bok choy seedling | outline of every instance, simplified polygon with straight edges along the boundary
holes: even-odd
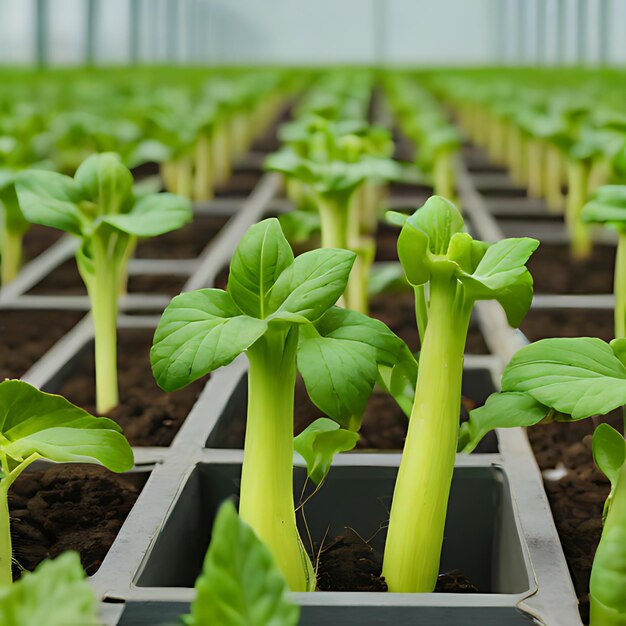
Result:
[[[90,156],[79,167],[73,179],[59,173],[30,170],[20,173],[16,180],[16,190],[22,212],[29,221],[68,232],[82,240],[75,257],[77,265],[90,297],[95,331],[96,395],[98,412],[105,413],[118,404],[116,328],[118,305],[118,294],[126,276],[126,265],[138,237],[153,237],[179,228],[193,218],[189,200],[167,193],[151,194],[136,198],[133,189],[133,176],[115,153],[103,153]]]
[[[202,572],[196,581],[196,597],[191,606],[191,614],[183,617],[186,626],[208,626],[213,624],[223,626],[296,626],[299,620],[300,609],[288,598],[289,588],[271,553],[250,527],[238,516],[232,501],[226,501],[220,507],[214,522],[210,545],[205,558]]]
[[[2,284],[7,284],[15,278],[21,266],[23,253],[23,237],[30,227],[30,223],[25,219],[20,209],[15,189],[14,182],[16,173],[0,169],[0,209],[2,217],[0,248],[1,256],[1,278]]]
[[[465,453],[473,450],[483,436],[494,428],[527,427],[542,422],[571,422],[608,413],[626,405],[626,339],[616,339],[608,343],[596,338],[583,337],[540,340],[519,350],[505,368],[502,378],[502,391],[491,395],[484,406],[471,412],[469,421],[462,425],[459,446]],[[623,436],[605,423],[595,429],[592,447],[595,461],[611,482],[611,490],[604,508],[604,529],[593,563],[590,585],[590,626],[623,626],[626,622],[626,605],[624,601],[626,582],[626,445]]]
[[[367,182],[397,180],[406,176],[406,168],[391,158],[390,153],[393,146],[386,132],[351,122],[333,123],[319,118],[316,128],[308,137],[307,145],[286,148],[269,156],[264,164],[267,169],[279,172],[302,183],[309,198],[318,211],[321,225],[322,247],[350,249],[357,254],[354,271],[350,277],[346,294],[346,307],[365,313],[368,309],[367,284],[368,273],[375,256],[375,242],[371,235],[377,224],[377,203],[371,203],[354,194]]]
[[[443,197],[433,196],[411,216],[391,213],[391,219],[403,225],[398,241],[398,254],[407,279],[416,291],[416,311],[422,342],[416,388],[407,435],[393,498],[383,565],[383,574],[391,592],[432,592],[437,579],[447,506],[456,453],[465,343],[472,309],[476,300],[496,300],[503,307],[511,326],[518,326],[530,307],[532,296],[532,278],[524,265],[539,243],[532,238],[507,239],[491,244],[475,240],[465,232],[463,218],[454,205]]]
[[[311,400],[341,427],[336,432],[336,451],[345,448],[344,430],[358,430],[365,405],[381,368],[411,370],[412,356],[405,344],[377,320],[333,306],[343,292],[355,257],[351,251],[329,248],[310,251],[295,258],[277,220],[272,218],[252,226],[239,244],[232,259],[226,291],[206,289],[180,294],[168,305],[157,328],[151,353],[152,368],[157,383],[167,391],[177,390],[245,353],[249,362],[247,423],[241,485],[240,514],[272,552],[292,591],[314,590],[314,571],[300,539],[296,525],[293,490],[294,394],[297,371],[301,373]],[[309,454],[309,469],[314,480],[321,480],[319,455]]]
[[[12,584],[12,551],[8,502],[9,489],[22,472],[38,458],[56,462],[85,463],[100,464],[115,472],[125,472],[133,467],[133,453],[119,426],[109,418],[95,417],[60,396],[44,393],[24,382],[16,380],[6,380],[0,383],[0,588]]]
[[[615,338],[626,338],[626,185],[606,185],[597,189],[592,200],[583,207],[582,216],[583,220],[588,223],[604,224],[608,228],[617,231],[618,235],[617,253],[614,274],[615,314]]]

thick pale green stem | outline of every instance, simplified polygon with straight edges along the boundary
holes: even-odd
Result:
[[[592,241],[588,226],[582,221],[581,216],[582,209],[587,200],[589,167],[582,161],[571,159],[568,163],[568,192],[565,219],[570,240],[570,248],[573,259],[588,259],[592,249]]]
[[[210,140],[206,133],[201,133],[198,139],[195,150],[195,161],[193,185],[193,194],[194,200],[201,202],[206,202],[212,199],[213,194],[211,174],[212,168],[212,156]]]
[[[8,504],[8,488],[0,482],[0,588],[11,585],[13,581],[12,574],[12,546],[10,530],[10,520]]]
[[[607,158],[602,156],[594,159],[589,172],[588,187],[588,192],[590,196],[599,187],[603,185],[608,184],[611,178],[612,168],[611,161]]]
[[[165,188],[168,192],[177,193],[178,184],[177,183],[177,169],[175,161],[168,161],[160,164],[160,173]]]
[[[186,198],[192,198],[193,182],[193,159],[188,155],[183,155],[176,160],[176,171],[177,189],[176,193]]]
[[[455,189],[453,169],[452,164],[454,152],[447,148],[439,150],[435,158],[433,171],[434,189],[435,194],[454,201],[455,197]]]
[[[615,305],[614,315],[615,325],[615,338],[626,338],[626,231],[622,230],[619,234],[614,274],[614,283]]]
[[[542,140],[534,138],[530,138],[527,142],[528,168],[528,182],[527,187],[529,196],[535,198],[541,197],[544,188],[545,156],[544,144]]]
[[[91,302],[94,327],[96,386],[96,408],[99,414],[105,414],[119,403],[117,368],[117,335],[116,328],[118,308],[118,298],[121,276],[121,263],[128,240],[128,235],[114,234],[109,237],[96,237],[93,241],[93,274],[85,273],[78,264],[87,287]]]
[[[544,180],[544,194],[548,205],[548,209],[552,212],[559,213],[563,211],[563,206],[564,200],[561,186],[562,180],[562,157],[558,148],[553,145],[549,145],[546,152],[546,170]]]
[[[594,559],[592,569],[590,583],[590,626],[626,626],[626,596],[623,591],[626,587],[626,462],[621,468],[617,484]]]
[[[458,301],[456,281],[448,272],[433,276],[430,283],[430,301],[428,323],[421,351],[415,397],[406,440],[393,497],[388,534],[384,555],[383,574],[391,592],[433,592],[437,580],[449,493],[453,474],[459,424],[459,412],[463,366],[463,356],[471,308]]]
[[[250,366],[248,377],[248,410],[241,486],[240,515],[254,530],[271,552],[287,581],[292,591],[308,591],[314,589],[314,576],[311,563],[303,547],[296,525],[293,491],[293,477],[294,395],[296,376],[297,329],[293,328],[288,331],[270,330],[247,351]]]
[[[333,248],[348,249],[348,208],[347,203],[330,198],[324,197],[318,197],[317,204],[321,222],[321,239],[322,247],[327,248]]]
[[[9,231],[5,228],[3,233],[2,242],[1,273],[2,284],[6,284],[14,280],[21,266],[23,251],[23,234]]]
[[[10,519],[8,503],[8,492],[11,486],[18,476],[32,463],[41,456],[38,454],[32,454],[16,466],[13,470],[9,471],[8,461],[6,456],[2,455],[2,469],[4,476],[0,482],[0,588],[9,586],[13,583],[12,570],[12,545],[10,529]]]
[[[226,122],[221,122],[215,130],[212,144],[213,156],[214,180],[215,184],[220,185],[225,183],[230,176],[230,169],[231,155]]]

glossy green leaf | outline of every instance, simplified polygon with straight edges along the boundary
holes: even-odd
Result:
[[[32,223],[41,224],[80,236],[82,232],[82,221],[80,213],[76,205],[83,199],[81,191],[71,178],[54,172],[28,170],[18,175],[15,185],[20,207],[26,219]]]
[[[99,622],[97,616],[97,604],[95,596],[81,565],[79,555],[75,552],[66,552],[52,560],[45,560],[32,572],[25,572],[20,579],[12,585],[0,589],[0,623],[4,626],[97,626]]]
[[[461,424],[459,435],[459,451],[470,454],[477,446],[486,434],[497,428],[526,427],[537,424],[549,414],[549,409],[540,403],[527,393],[510,392],[492,394],[483,406],[471,411],[469,421]]]
[[[191,614],[184,619],[187,626],[297,626],[299,619],[299,608],[291,602],[286,582],[268,550],[249,526],[239,518],[231,501],[227,501],[221,505],[214,523],[211,541],[205,558],[202,572],[196,582],[197,595],[191,606]]]
[[[611,489],[604,506],[603,515],[603,520],[605,520],[611,505],[620,474],[620,470],[626,458],[626,443],[623,436],[616,430],[606,423],[602,423],[597,426],[593,434],[592,449],[594,460],[597,465],[609,480],[611,484]]]
[[[137,200],[129,213],[104,216],[103,222],[131,235],[142,237],[154,237],[175,230],[192,221],[193,217],[191,202],[183,197],[168,193],[158,193],[144,196]]]
[[[58,395],[44,393],[24,382],[16,380],[5,380],[0,385],[0,432],[3,437],[0,448],[15,461],[20,461],[35,453],[49,460],[57,462],[98,463],[115,472],[127,471],[133,467],[133,453],[119,426],[113,421],[103,417],[95,417]]]
[[[274,284],[283,271],[293,264],[294,259],[292,249],[284,236],[277,218],[269,218],[254,225],[249,229],[240,242],[231,261],[227,290],[235,303],[244,314],[262,319],[271,313],[268,304],[270,293]]]
[[[100,207],[97,213],[114,214],[124,212],[127,207],[132,204],[133,177],[130,171],[122,162],[118,154],[113,153],[92,154],[80,164],[74,176],[74,182],[80,189],[84,198]]]
[[[229,293],[216,289],[203,289],[181,294],[175,297],[166,308],[156,330],[150,355],[153,374],[158,384],[167,391],[179,389],[210,372],[231,362],[264,334],[268,324],[263,320],[241,314]]]
[[[532,278],[526,267],[527,260],[538,246],[539,242],[531,238],[504,239],[489,246],[472,274],[458,276],[466,290],[466,294],[474,300],[491,299],[497,300],[505,311],[510,325],[516,327],[521,323],[528,311],[532,302],[533,286]]]
[[[352,450],[359,439],[359,433],[341,428],[335,421],[327,418],[318,418],[294,439],[294,448],[304,459],[307,465],[307,475],[316,485],[320,485],[326,476],[331,466],[335,454],[341,452]]]
[[[297,357],[297,364],[306,386],[310,398],[321,411],[348,429],[355,429],[363,412],[377,377],[376,349],[370,345],[349,339],[339,339],[321,336],[314,328],[305,326],[301,329]]]
[[[344,291],[355,257],[353,252],[341,249],[323,248],[304,253],[296,258],[294,262],[281,273],[270,292],[266,308],[270,312],[298,314],[312,321],[319,318],[327,309],[335,304]]]
[[[595,338],[557,338],[541,340],[519,350],[505,369],[502,379],[502,391],[516,391],[528,393],[539,402],[561,413],[569,415],[576,420],[595,415],[603,415],[626,403],[626,368],[606,342]]]

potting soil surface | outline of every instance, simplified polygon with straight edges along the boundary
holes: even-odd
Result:
[[[14,555],[17,562],[13,567],[14,578],[19,577],[21,568],[31,571],[45,558],[53,558],[67,550],[75,550],[80,553],[82,564],[89,576],[97,571],[147,480],[148,473],[136,473],[116,475],[102,467],[79,465],[61,464],[42,470],[28,470],[17,479],[9,493],[9,504]]]
[[[590,258],[583,261],[577,261],[571,258],[569,247],[565,244],[546,244],[540,245],[530,258],[527,265],[534,280],[534,293],[573,294],[608,294],[613,292],[613,274],[616,250],[614,246],[604,245],[595,245]]]
[[[319,554],[318,591],[328,591],[345,592],[349,591],[364,592],[384,592],[388,590],[387,585],[382,575],[382,555],[377,551],[363,538],[358,535],[354,530],[346,528],[345,533],[332,539],[324,545],[315,548]],[[438,577],[435,592],[448,593],[479,593],[479,589],[475,586],[459,572],[455,571],[443,573]]]
[[[606,341],[612,340],[614,336],[614,328],[613,311],[605,309],[532,309],[527,315],[520,328],[531,342],[546,338],[559,337],[598,337]]]
[[[206,381],[206,377],[176,392],[166,393],[157,386],[151,371],[149,353],[154,333],[154,329],[123,329],[118,330],[118,365],[120,405],[106,414],[121,426],[125,435],[133,446],[165,446],[169,445],[192,408]],[[66,397],[72,402],[95,414],[95,373],[93,347],[89,344],[83,354],[78,357],[74,369],[56,392]]]
[[[19,378],[60,339],[83,317],[84,313],[72,311],[32,310],[1,310],[0,315],[0,380],[7,378]]]

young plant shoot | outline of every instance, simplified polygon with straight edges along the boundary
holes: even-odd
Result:
[[[471,452],[486,433],[496,428],[525,427],[553,421],[570,422],[605,414],[626,405],[626,339],[616,339],[608,344],[598,338],[561,338],[540,340],[519,350],[505,368],[502,378],[502,391],[491,395],[484,406],[471,412],[469,421],[462,425],[459,446],[462,451]],[[611,482],[611,490],[604,508],[604,529],[593,563],[590,585],[590,626],[624,626],[626,622],[626,604],[624,598],[626,583],[626,485],[625,442],[623,436],[606,424],[599,424],[593,436],[593,453],[597,464]]]
[[[23,237],[30,227],[30,223],[25,219],[20,209],[14,185],[15,172],[0,168],[0,210],[2,217],[0,236],[1,272],[1,284],[7,284],[15,278],[21,266],[23,253],[22,249]]]
[[[189,200],[167,193],[148,194],[138,198],[134,195],[132,174],[114,153],[103,153],[90,156],[80,165],[73,179],[58,173],[31,170],[21,173],[16,180],[16,188],[22,213],[29,221],[65,231],[79,238],[81,243],[76,252],[77,265],[90,297],[95,333],[96,389],[97,411],[102,414],[118,405],[116,327],[119,291],[125,279],[127,262],[137,238],[157,236],[179,228],[193,218]]]
[[[151,352],[152,369],[158,384],[167,391],[177,390],[245,353],[249,361],[247,421],[239,514],[268,547],[293,591],[314,590],[314,571],[300,539],[296,525],[293,489],[294,390],[298,369],[313,402],[342,428],[336,430],[336,450],[345,449],[344,430],[357,430],[366,403],[378,375],[378,366],[393,369],[397,362],[410,370],[408,347],[381,323],[360,314],[333,306],[343,292],[355,257],[351,251],[329,248],[310,251],[295,258],[277,220],[272,218],[252,226],[238,245],[231,263],[227,290],[204,289],[176,296],[166,309],[156,331]],[[319,479],[319,467],[312,456],[310,471]]]
[[[437,579],[447,506],[457,446],[464,348],[472,309],[476,300],[496,300],[503,306],[511,326],[517,327],[530,307],[532,296],[532,278],[524,265],[539,243],[531,238],[507,239],[491,244],[474,240],[465,231],[462,216],[453,204],[444,198],[433,196],[410,217],[398,214],[391,215],[395,222],[405,221],[398,239],[398,254],[407,279],[416,289],[422,341],[415,394],[406,441],[394,493],[383,565],[383,574],[391,592],[432,592]]]
[[[16,380],[6,380],[0,383],[0,588],[12,585],[12,551],[8,502],[8,492],[13,483],[28,466],[38,459],[44,459],[55,462],[86,463],[100,464],[115,472],[129,471],[133,465],[133,453],[119,426],[109,418],[95,417],[60,396],[44,393],[24,382]]]
[[[352,250],[357,255],[354,269],[350,277],[345,296],[347,307],[364,313],[368,311],[367,282],[370,268],[375,256],[375,241],[372,235],[378,221],[378,202],[364,202],[363,198],[355,195],[358,190],[368,183],[401,179],[406,176],[406,168],[389,157],[389,140],[375,128],[355,126],[354,122],[334,123],[322,120],[315,131],[310,133],[308,147],[286,148],[269,156],[265,164],[266,169],[280,172],[302,183],[307,197],[311,199],[319,214],[322,247]],[[351,132],[343,132],[352,126]]]
[[[603,224],[608,228],[617,231],[618,235],[617,253],[614,272],[615,316],[615,338],[626,338],[626,185],[606,185],[597,189],[592,200],[584,206],[582,213],[583,220],[588,223]]]
[[[52,560],[45,560],[32,572],[24,572],[19,581],[10,586],[0,588],[0,623],[4,626],[33,626],[41,624],[48,626],[99,626],[98,606],[94,592],[87,580],[77,552],[66,552]]]
[[[249,526],[239,517],[232,502],[227,500],[220,507],[214,522],[210,545],[205,558],[202,572],[196,581],[196,598],[191,605],[191,613],[182,619],[187,626],[208,626],[213,624],[223,626],[296,626],[299,621],[300,609],[288,598],[289,590],[286,581],[268,549]]]

